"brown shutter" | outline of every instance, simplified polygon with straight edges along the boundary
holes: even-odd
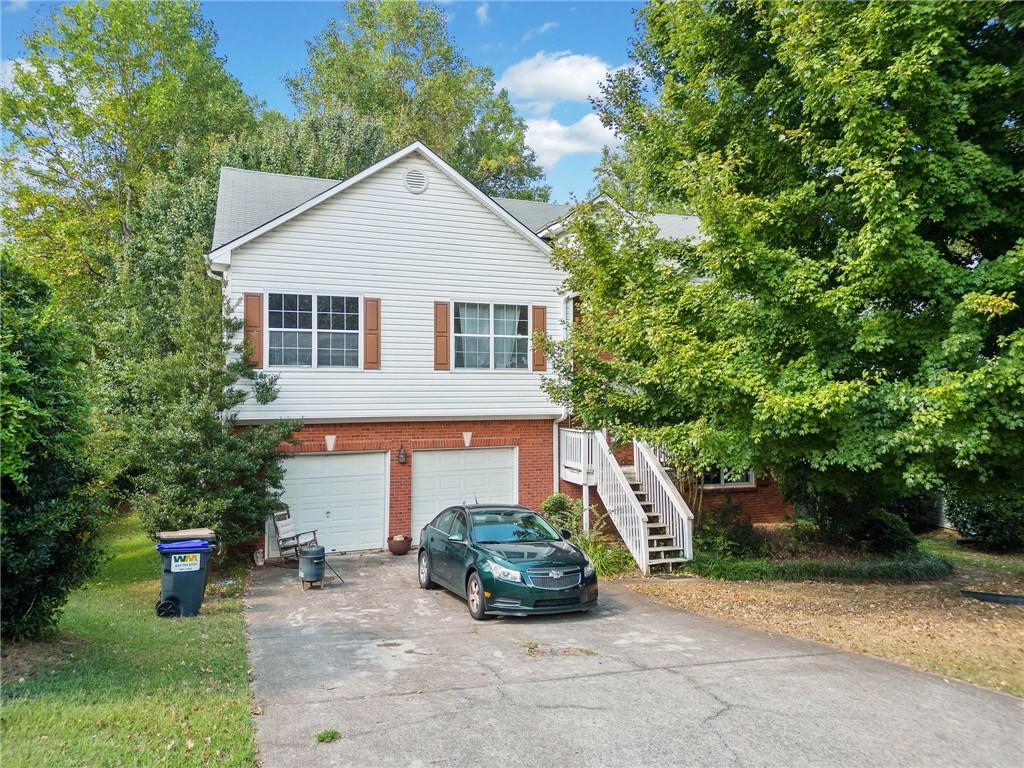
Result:
[[[380,349],[380,300],[376,298],[364,298],[364,369],[379,369],[381,364]]]
[[[450,370],[449,310],[449,302],[434,302],[434,370]]]
[[[245,293],[244,298],[244,339],[249,348],[249,363],[256,368],[263,368],[263,312],[262,308],[263,302],[263,294],[255,293]]]
[[[537,342],[536,338],[538,334],[542,334],[546,335],[546,325],[547,306],[532,306],[532,322],[534,334],[532,357],[532,369],[535,371],[546,371],[546,359],[545,352]]]

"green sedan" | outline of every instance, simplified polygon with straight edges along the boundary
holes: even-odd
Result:
[[[477,504],[447,508],[436,517],[421,531],[418,566],[420,587],[428,590],[439,584],[467,600],[470,615],[478,621],[493,615],[526,615],[586,611],[596,606],[598,595],[597,577],[592,563],[568,538],[568,531],[559,532],[538,513],[525,507]]]

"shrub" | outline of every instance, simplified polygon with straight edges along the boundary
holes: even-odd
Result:
[[[781,561],[724,557],[717,554],[696,553],[694,560],[682,569],[704,577],[738,581],[761,580],[767,581],[834,580],[907,582],[928,581],[947,577],[953,571],[950,563],[940,557],[915,550],[897,557],[864,559],[852,561],[790,560]]]
[[[731,502],[727,502],[706,512],[699,530],[695,538],[695,546],[703,551],[716,552],[722,555],[733,557],[755,557],[764,553],[766,545],[766,537],[754,527],[742,506]]]
[[[886,506],[888,510],[897,514],[905,520],[913,533],[923,533],[931,531],[937,528],[940,520],[940,506],[938,497],[928,494],[900,498]]]
[[[608,541],[599,533],[604,519],[592,507],[590,516],[591,528],[587,531],[583,531],[583,503],[562,493],[555,493],[547,498],[541,505],[541,510],[545,516],[556,528],[568,530],[571,534],[571,540],[593,563],[598,576],[604,578],[632,570],[635,566],[635,562],[630,552],[623,547]]]
[[[855,537],[867,551],[878,554],[890,555],[908,551],[916,547],[916,539],[905,519],[890,511],[882,509],[872,509],[863,517],[854,533]]]
[[[569,530],[574,535],[583,531],[582,519],[583,515],[583,506],[580,500],[573,499],[565,494],[559,492],[548,497],[541,505],[541,510],[544,515],[556,528]]]
[[[946,516],[959,531],[977,537],[986,547],[1000,551],[1024,551],[1024,491],[995,492],[987,494],[976,492],[970,493],[951,489],[947,495]]]
[[[85,454],[87,407],[82,369],[87,357],[72,326],[55,313],[49,302],[49,287],[26,271],[6,249],[0,257],[0,269],[3,273],[0,336],[3,390],[0,396],[0,422],[2,426],[2,521],[0,525],[2,619],[0,629],[4,637],[38,637],[55,623],[69,593],[93,573],[100,558],[94,544],[103,504],[93,482],[95,474]]]

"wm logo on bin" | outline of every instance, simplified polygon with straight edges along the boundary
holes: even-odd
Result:
[[[181,554],[171,554],[171,572],[181,572],[198,571],[200,568],[200,553],[183,553]]]

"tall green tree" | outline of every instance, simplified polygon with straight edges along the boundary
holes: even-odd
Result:
[[[10,242],[0,246],[0,316],[0,437],[4,448],[0,457],[0,492],[3,507],[0,517],[0,593],[4,609],[0,613],[0,632],[5,637],[37,637],[54,624],[69,592],[82,583],[93,572],[98,561],[95,538],[101,513],[93,469],[87,456],[88,405],[83,367],[88,347],[75,328],[51,301],[50,288],[28,270]]]
[[[598,105],[605,121],[619,130],[651,196],[684,202],[700,215],[706,238],[689,245],[656,242],[647,227],[580,216],[576,241],[557,255],[583,299],[584,318],[573,341],[559,353],[560,382],[552,390],[588,420],[665,443],[694,471],[713,464],[774,472],[791,491],[861,509],[897,495],[950,483],[1020,488],[1019,468],[1024,462],[1024,165],[1021,110],[1024,103],[1024,8],[1012,3],[655,2],[640,11],[635,68],[612,76]]]
[[[178,141],[201,141],[211,134],[223,135],[246,128],[253,121],[253,105],[213,51],[217,39],[210,24],[201,18],[198,2],[114,0],[104,3],[90,1],[64,4],[22,38],[27,53],[14,64],[12,86],[2,93],[2,124],[5,132],[4,203],[0,211],[6,229],[24,243],[37,267],[52,275],[65,300],[86,307],[110,275],[116,243],[131,232],[131,216],[153,171],[165,170]]]
[[[515,114],[506,91],[495,92],[493,71],[472,64],[451,40],[443,11],[434,5],[397,1],[347,0],[344,21],[333,20],[308,46],[307,67],[287,80],[295,105],[305,113],[330,113],[341,109],[383,121],[391,141],[400,146],[419,139],[490,195],[547,199],[549,188],[540,185],[543,175],[533,152],[525,143],[525,122]]]

